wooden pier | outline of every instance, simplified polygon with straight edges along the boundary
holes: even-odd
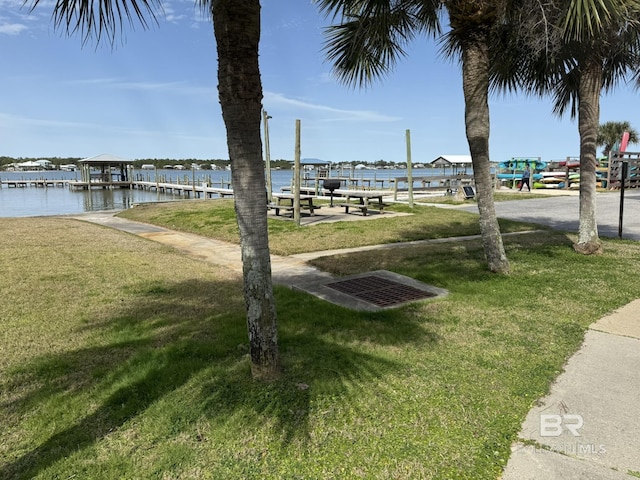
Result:
[[[199,185],[192,183],[171,183],[148,181],[135,181],[130,184],[134,188],[150,191],[155,191],[165,193],[170,193],[187,197],[191,197],[198,198],[202,197],[207,198],[212,198],[215,196],[222,198],[230,196],[233,196],[233,190],[230,188],[213,187],[204,182]]]
[[[124,188],[128,189],[132,188],[132,182],[128,181],[91,181],[93,182],[71,180],[67,182],[69,189],[74,190],[85,190],[96,189],[100,188],[103,189]]]
[[[59,180],[37,179],[20,179],[16,180],[2,180],[0,183],[0,187],[14,188],[18,188],[35,187],[39,188],[58,187],[65,187],[69,181],[67,180]]]
[[[72,180],[27,179],[16,179],[14,180],[4,180],[0,181],[0,188],[4,187],[9,188],[21,188],[36,187],[40,188],[57,187],[67,187],[71,190],[110,189],[120,188],[145,190],[196,198],[212,198],[217,197],[222,198],[234,196],[231,188],[214,187],[205,182],[198,184],[194,184],[190,182],[180,183],[159,182],[151,181],[113,181],[109,182],[95,181],[91,182]]]

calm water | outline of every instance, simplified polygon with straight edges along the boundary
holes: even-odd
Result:
[[[109,189],[75,190],[59,187],[38,188],[34,187],[20,188],[10,188],[3,186],[0,190],[0,217],[17,217],[72,214],[103,210],[121,210],[129,208],[135,203],[165,201],[183,198],[177,195],[163,194],[135,189]],[[79,180],[80,172],[41,171],[37,172],[0,172],[0,180],[54,179]],[[384,188],[388,187],[390,178],[407,175],[405,170],[356,170],[332,172],[332,176],[345,176],[360,180],[369,179],[384,180]],[[226,185],[230,180],[230,171],[222,171],[201,170],[195,172],[196,183],[211,181],[213,185]],[[194,171],[158,170],[157,174],[162,181],[173,183],[179,181],[183,183],[193,181]],[[282,187],[287,187],[291,185],[292,174],[290,170],[272,171],[273,191],[280,191]],[[154,181],[156,172],[145,170],[135,170],[133,179]],[[443,173],[438,169],[413,170],[413,177],[437,175]]]

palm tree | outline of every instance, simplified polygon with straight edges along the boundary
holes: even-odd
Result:
[[[227,130],[227,142],[232,169],[235,205],[241,240],[245,298],[252,373],[255,378],[269,380],[277,377],[280,369],[277,336],[277,319],[272,285],[265,202],[266,190],[262,156],[261,133],[262,87],[258,62],[258,45],[260,37],[260,0],[200,0],[200,5],[211,14],[218,53],[218,87],[223,119]],[[137,19],[146,27],[146,17],[154,19],[154,12],[159,6],[159,0],[104,0],[95,4],[92,0],[56,0],[53,13],[55,27],[64,27],[68,33],[82,32],[84,42],[94,37],[99,43],[105,36],[112,43],[124,20]],[[32,9],[36,8],[41,0],[33,0]]]
[[[328,28],[326,50],[328,58],[334,62],[334,70],[340,80],[347,84],[363,86],[388,73],[399,58],[405,54],[404,48],[417,34],[438,35],[440,31],[439,17],[444,9],[448,12],[452,29],[447,35],[448,45],[444,52],[449,56],[460,56],[462,63],[463,93],[465,100],[465,115],[466,133],[472,160],[477,193],[482,241],[489,269],[493,272],[509,273],[509,263],[506,256],[494,207],[493,188],[490,171],[489,142],[489,114],[488,101],[489,79],[489,49],[493,31],[503,18],[508,0],[489,2],[482,0],[316,0],[324,13],[340,19],[338,24]]]
[[[227,142],[231,164],[236,213],[240,234],[243,268],[244,286],[252,372],[255,378],[269,380],[277,378],[280,369],[277,336],[277,317],[273,293],[266,210],[266,191],[261,138],[262,102],[262,86],[258,61],[258,46],[260,38],[260,0],[201,0],[210,5],[218,53],[218,88],[223,118],[227,132]]]
[[[514,9],[510,12],[518,19],[506,22],[505,45],[499,50],[501,58],[491,64],[499,68],[492,72],[499,88],[521,88],[542,95],[552,93],[555,103],[553,112],[561,116],[569,109],[572,117],[577,116],[580,139],[580,206],[578,239],[574,246],[575,251],[586,254],[598,253],[603,250],[598,234],[596,215],[596,153],[601,93],[610,89],[640,67],[640,33],[638,21],[640,6],[639,0],[591,0],[549,1],[544,4],[534,1],[529,3],[525,0],[520,5],[521,9]]]
[[[637,55],[640,36],[636,20],[640,12],[638,4],[627,0],[613,0],[603,3],[593,0],[584,3],[572,0],[565,16],[564,31],[570,56],[575,59],[575,67],[570,72],[577,69],[577,82],[578,119],[580,138],[580,216],[578,240],[574,246],[576,251],[586,254],[599,253],[602,249],[598,236],[596,214],[596,195],[597,140],[599,121],[600,96],[603,89],[608,90],[638,65]]]
[[[597,146],[604,146],[603,155],[608,156],[613,147],[620,141],[625,131],[629,133],[629,143],[636,143],[639,141],[638,136],[638,132],[634,129],[633,129],[628,121],[619,122],[609,121],[599,126],[597,141]]]

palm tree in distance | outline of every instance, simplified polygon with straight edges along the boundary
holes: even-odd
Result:
[[[603,155],[608,156],[611,150],[621,139],[624,132],[629,132],[629,143],[638,143],[639,139],[637,130],[633,129],[628,121],[617,122],[613,121],[609,121],[599,126],[597,141],[597,146],[603,146]]]
[[[487,1],[480,0],[315,0],[322,12],[338,20],[337,24],[327,28],[325,49],[339,79],[349,85],[364,86],[387,74],[405,52],[404,47],[419,34],[436,36],[440,34],[440,17],[446,10],[452,26],[446,37],[445,55],[461,57],[465,115],[466,135],[472,159],[480,219],[482,242],[489,269],[494,273],[509,273],[509,263],[506,256],[494,207],[489,150],[489,111],[488,102],[489,80],[489,53],[492,34],[504,18],[508,0]]]
[[[240,233],[246,310],[252,373],[256,379],[272,380],[279,375],[280,367],[277,337],[277,319],[272,284],[266,213],[266,191],[262,152],[261,133],[262,87],[258,62],[258,45],[260,37],[260,0],[198,0],[201,6],[212,18],[218,54],[218,89],[223,118],[227,132],[227,144],[231,163],[236,215]],[[125,20],[131,23],[137,19],[145,28],[148,18],[155,20],[155,13],[160,7],[160,0],[104,0],[97,2],[90,0],[55,0],[53,14],[54,26],[65,28],[68,34],[82,33],[84,43],[94,38],[98,43],[105,38],[112,43]],[[32,9],[37,7],[41,0],[33,0]]]

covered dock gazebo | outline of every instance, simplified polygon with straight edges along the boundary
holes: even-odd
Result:
[[[133,170],[133,161],[107,154],[101,154],[96,156],[85,158],[79,161],[81,176],[81,182],[73,182],[77,187],[88,188],[98,187],[107,188],[131,188],[132,184]]]
[[[442,155],[431,161],[430,164],[435,167],[439,167],[443,168],[443,172],[446,172],[446,168],[451,167],[453,175],[460,174],[467,174],[467,168],[472,169],[472,159],[470,155]]]
[[[308,171],[313,171],[315,179],[328,178],[330,175],[332,162],[315,158],[305,158],[300,160],[300,164],[302,169]]]

